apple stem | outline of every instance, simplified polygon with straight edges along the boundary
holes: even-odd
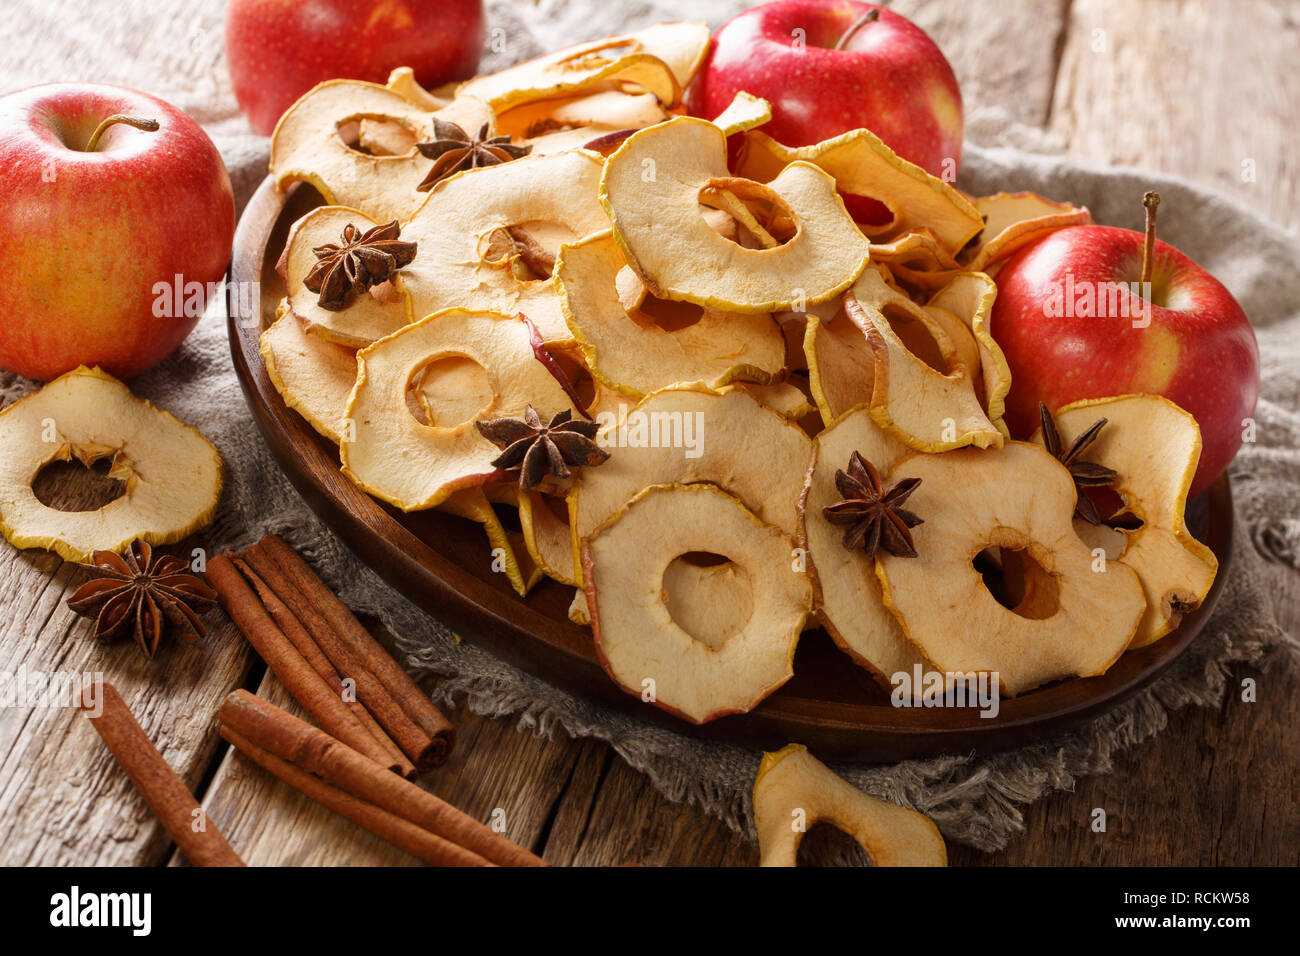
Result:
[[[153,132],[160,128],[159,122],[155,119],[141,119],[119,114],[114,114],[103,120],[94,131],[84,150],[86,152],[94,152],[97,147],[102,136],[111,126],[121,123],[143,131]]]
[[[861,28],[867,24],[878,20],[879,16],[879,10],[874,8],[861,15],[839,39],[836,44],[832,49],[837,50],[843,50],[847,44],[858,31]]]
[[[1154,249],[1156,237],[1157,210],[1160,200],[1159,194],[1154,191],[1147,191],[1143,196],[1142,200],[1146,211],[1146,221],[1141,274],[1141,282],[1150,283],[1154,265]]]

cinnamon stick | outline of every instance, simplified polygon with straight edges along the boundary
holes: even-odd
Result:
[[[359,700],[348,700],[342,680],[328,658],[288,607],[241,557],[233,557],[233,563],[253,587],[265,608],[286,637],[303,656],[308,663],[339,697],[371,734],[387,754],[390,765],[406,778],[415,779],[417,769]]]
[[[244,553],[244,557],[290,607],[313,619],[317,624],[302,622],[325,653],[344,676],[355,676],[362,701],[421,771],[444,763],[454,743],[454,730],[447,719],[378,641],[361,624],[346,605],[323,582],[299,554],[274,533]],[[395,717],[398,710],[427,736],[429,742],[416,753],[406,747],[410,730]],[[371,686],[376,706],[372,707],[361,681],[373,675],[381,692]],[[386,705],[389,699],[395,706],[390,710]]]
[[[220,734],[245,756],[308,797],[350,820],[379,837],[435,866],[489,866],[494,865],[479,855],[422,828],[384,809],[357,798],[270,753],[228,726],[221,725]],[[395,781],[403,781],[400,777],[383,770],[384,775]]]
[[[402,770],[344,702],[341,696],[323,680],[277,626],[256,595],[227,555],[219,555],[208,560],[205,578],[216,591],[225,610],[291,695],[331,734],[367,756],[397,772]]]
[[[222,726],[277,758],[337,786],[366,801],[461,846],[498,865],[512,866],[545,865],[543,860],[416,785],[388,773],[372,761],[314,727],[247,691],[240,690],[230,693],[220,707],[219,716]]]
[[[196,866],[245,866],[243,862],[216,828],[207,819],[198,801],[148,738],[116,689],[107,682],[91,682],[83,687],[81,704],[91,723],[144,800],[190,864]],[[195,829],[195,821],[202,821],[202,829]]]

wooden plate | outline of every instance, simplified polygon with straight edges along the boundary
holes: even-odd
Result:
[[[566,619],[574,589],[546,580],[520,600],[501,574],[491,573],[489,548],[479,526],[440,512],[403,514],[361,492],[340,474],[336,448],[284,404],[267,376],[258,348],[259,331],[271,321],[285,285],[274,269],[292,222],[322,201],[312,188],[300,185],[282,197],[267,178],[250,201],[236,233],[230,285],[228,326],[233,360],[251,412],[283,470],[311,508],[368,564],[396,589],[463,636],[529,672],[581,696],[684,733],[773,749],[793,740],[805,743],[824,756],[876,761],[1005,749],[1059,734],[1116,706],[1156,678],[1196,637],[1217,600],[1231,559],[1233,508],[1226,476],[1189,505],[1188,524],[1217,554],[1220,572],[1203,606],[1186,617],[1178,630],[1152,646],[1127,654],[1103,676],[1059,682],[1017,698],[1003,700],[997,717],[984,720],[975,709],[896,709],[863,670],[850,664],[821,630],[806,634],[794,660],[796,677],[749,714],[724,717],[702,727],[691,726],[620,690],[597,664],[590,633]],[[246,316],[249,290],[255,290],[252,317]]]

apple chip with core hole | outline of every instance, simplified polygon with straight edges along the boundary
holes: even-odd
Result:
[[[1008,258],[1016,251],[1043,238],[1049,233],[1065,227],[1090,223],[1091,217],[1087,207],[1076,207],[1067,202],[1055,202],[1030,192],[1002,193],[973,200],[975,207],[984,218],[984,226],[977,243],[964,250],[961,258],[969,264],[965,267],[972,271],[982,271]]]
[[[799,539],[807,551],[808,572],[812,580],[819,619],[836,644],[870,672],[886,688],[892,675],[901,671],[911,672],[913,665],[925,661],[882,602],[874,561],[861,548],[845,549],[842,528],[825,519],[824,509],[842,499],[836,483],[836,471],[845,469],[855,451],[884,474],[911,449],[879,429],[864,406],[847,412],[819,434],[813,443],[813,455],[799,504]]]
[[[1143,522],[1137,529],[1118,528],[1125,541],[1118,561],[1136,571],[1147,599],[1146,611],[1131,646],[1140,648],[1166,635],[1178,625],[1183,614],[1201,604],[1217,573],[1217,559],[1209,548],[1190,534],[1184,521],[1187,494],[1200,457],[1201,441],[1199,427],[1191,415],[1161,396],[1137,395],[1077,402],[1062,408],[1054,417],[1065,448],[1101,417],[1108,421],[1082,457],[1112,469],[1118,474],[1110,486],[1125,500],[1120,514],[1131,514]],[[1034,440],[1042,441],[1041,429]]]
[[[982,230],[981,213],[951,185],[900,157],[869,130],[857,129],[817,144],[794,148],[785,146],[758,130],[745,133],[745,150],[736,173],[761,182],[774,181],[790,164],[802,161],[814,164],[833,176],[841,192],[877,200],[892,212],[892,221],[880,225],[860,224],[863,233],[880,242],[922,228],[930,230],[946,253],[952,256]]]
[[[144,400],[135,398],[124,384],[98,369],[82,366],[57,378],[0,411],[0,446],[6,451],[0,460],[0,531],[17,548],[37,547],[57,552],[64,560],[90,562],[95,550],[119,551],[138,538],[151,545],[170,544],[209,524],[215,513],[223,484],[222,461],[215,447],[194,429]],[[95,510],[64,512],[39,501],[31,485],[46,464],[75,459],[86,466],[111,457],[110,477],[124,481],[123,494]]]
[[[902,459],[888,474],[889,483],[916,477],[921,482],[909,499],[907,507],[925,519],[910,531],[918,558],[900,558],[883,551],[876,554],[885,605],[894,612],[908,637],[937,669],[946,672],[997,672],[1003,694],[1016,695],[1062,677],[1100,675],[1123,653],[1143,617],[1146,602],[1136,574],[1119,562],[1099,564],[1074,530],[1075,484],[1069,472],[1040,445],[1009,441],[999,450],[960,449],[940,455],[915,455]],[[1014,609],[997,601],[974,564],[981,553],[996,547],[1004,559],[1011,552],[1023,552],[1019,559],[1035,565],[1025,577],[1033,584]]]
[[[341,206],[324,206],[311,211],[293,225],[281,261],[282,271],[286,281],[290,309],[310,333],[342,346],[359,348],[394,332],[410,323],[413,319],[403,285],[404,269],[397,271],[389,282],[351,297],[343,309],[328,309],[321,306],[319,293],[308,288],[307,281],[321,261],[315,250],[340,243],[340,237],[349,226],[363,234],[378,225],[359,210]]]
[[[608,228],[609,223],[596,197],[602,167],[598,157],[577,151],[532,158],[459,174],[437,184],[425,204],[403,229],[402,239],[418,243],[416,259],[400,273],[402,287],[409,293],[415,316],[449,307],[525,313],[548,344],[572,343],[572,335],[564,319],[551,271],[560,245]]]
[[[416,187],[430,170],[432,161],[420,155],[415,144],[432,139],[434,117],[474,132],[494,118],[486,103],[469,98],[458,98],[433,114],[388,87],[355,80],[330,80],[305,93],[282,117],[272,136],[270,168],[278,189],[283,190],[294,182],[307,181],[323,196],[327,204],[354,207],[378,222],[406,221],[425,200]],[[383,142],[382,155],[373,155],[363,149]]]
[[[276,322],[261,334],[260,351],[270,379],[287,406],[298,412],[316,431],[336,444],[340,442],[349,397],[356,379],[356,359],[354,350],[306,333],[300,319],[283,307]]]
[[[781,529],[761,521],[737,499],[711,485],[655,485],[641,492],[582,542],[583,577],[597,654],[607,673],[627,692],[648,698],[656,705],[698,725],[725,714],[748,712],[793,675],[793,654],[810,605],[808,578],[792,569],[793,540]],[[746,620],[732,617],[727,623],[739,628],[727,634],[694,635],[674,618],[667,593],[669,568],[679,557],[695,552],[720,555],[738,569],[725,586],[738,588],[746,599],[737,606],[753,607]]]
[[[613,454],[601,467],[580,472],[569,498],[575,546],[643,489],[655,484],[713,483],[738,499],[764,522],[775,525],[792,538],[797,526],[797,503],[811,449],[811,442],[799,427],[742,390],[715,391],[698,386],[652,392],[617,421],[612,414],[599,416],[602,428],[596,441]]]
[[[1011,436],[1003,419],[1006,409],[1005,400],[1011,386],[1011,373],[1004,354],[990,332],[991,314],[997,292],[996,284],[984,273],[970,272],[956,275],[928,300],[926,308],[939,319],[936,309],[959,319],[968,330],[975,346],[978,360],[971,368],[977,383],[981,407],[994,426],[1006,437]],[[949,328],[947,321],[940,317],[940,323]]]
[[[481,483],[496,472],[491,463],[501,451],[478,432],[475,421],[520,416],[530,403],[547,414],[572,407],[562,387],[534,355],[527,326],[520,318],[494,313],[453,309],[432,315],[358,352],[358,376],[346,411],[354,426],[355,440],[341,444],[344,471],[360,488],[405,511],[435,507],[458,489]],[[460,396],[453,402],[429,402],[428,409],[435,419],[427,423],[418,420],[407,405],[411,382],[423,374],[423,388],[438,391],[436,379],[445,374],[454,376]]]
[[[753,794],[754,820],[760,844],[760,866],[796,867],[799,845],[804,835],[818,821],[828,822],[852,836],[869,855],[874,866],[947,866],[946,847],[938,830],[928,817],[915,811],[874,798],[849,784],[812,756],[804,745],[790,744],[778,751],[764,754],[755,779]]]
[[[717,387],[739,378],[768,384],[781,372],[784,362],[784,341],[771,316],[719,312],[689,303],[660,300],[649,295],[607,230],[561,249],[556,265],[555,276],[565,317],[594,375],[609,386],[634,397],[679,383],[698,382]]]
[[[1001,445],[1003,436],[986,415],[977,396],[972,371],[963,365],[952,339],[933,315],[887,285],[876,270],[868,267],[845,298],[845,314],[865,335],[873,353],[874,367],[870,399],[871,416],[881,427],[914,449],[929,452],[938,452],[973,444],[979,448]]]
[[[846,212],[829,175],[808,163],[793,163],[765,185],[730,175],[726,163],[726,136],[717,126],[696,118],[680,117],[635,133],[606,161],[600,198],[608,212],[617,241],[649,292],[660,298],[692,302],[707,307],[745,313],[773,312],[825,301],[847,288],[867,262],[867,242]],[[723,236],[701,216],[702,204],[730,213],[760,248],[752,248]]]

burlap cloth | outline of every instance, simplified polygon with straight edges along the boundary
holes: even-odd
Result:
[[[1055,157],[1039,133],[1007,125],[998,114],[969,103],[970,117],[960,185],[974,193],[1027,189],[1089,206],[1098,222],[1139,228],[1137,198],[1147,187],[1161,190],[1161,234],[1218,276],[1235,294],[1257,327],[1263,372],[1256,442],[1243,448],[1231,471],[1237,508],[1236,559],[1212,622],[1164,678],[1133,700],[1067,737],[987,758],[956,756],[884,766],[837,768],[861,788],[932,815],[947,837],[983,849],[999,848],[1022,827],[1021,806],[1054,789],[1069,789],[1078,775],[1108,772],[1115,751],[1147,739],[1165,727],[1171,712],[1189,705],[1214,706],[1224,693],[1227,673],[1234,662],[1261,661],[1271,649],[1296,647],[1275,621],[1273,582],[1300,564],[1300,281],[1293,238],[1213,192],[1156,173],[1082,167]],[[229,466],[229,486],[211,539],[214,547],[242,547],[272,529],[283,534],[309,557],[352,607],[380,618],[397,637],[412,671],[444,675],[437,697],[466,700],[476,713],[510,718],[541,735],[557,731],[605,740],[672,800],[696,802],[744,834],[752,835],[748,793],[760,755],[747,749],[695,740],[609,712],[524,674],[476,647],[471,633],[458,643],[448,630],[389,589],[316,520],[275,466],[245,407],[231,364],[224,324],[210,319],[163,365],[132,383],[135,390],[198,428],[218,445]],[[161,0],[125,2],[6,0],[8,39],[0,53],[0,92],[55,80],[95,80],[139,88],[174,102],[204,124],[225,156],[240,208],[265,174],[269,141],[252,135],[234,106],[222,50],[222,3]],[[488,23],[497,30],[483,66],[490,70],[558,46],[665,19],[706,17],[716,26],[744,5],[743,0],[611,4],[593,0],[518,4],[491,0]],[[4,375],[0,390],[5,402],[32,389],[34,383]]]

